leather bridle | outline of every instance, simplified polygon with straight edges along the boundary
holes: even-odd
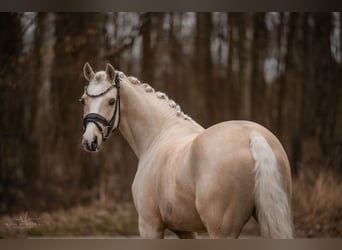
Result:
[[[107,93],[113,88],[115,87],[117,90],[115,104],[115,106],[112,118],[108,121],[106,118],[99,114],[95,113],[90,113],[86,115],[83,119],[83,128],[86,129],[87,124],[91,122],[94,123],[99,130],[102,136],[102,140],[105,141],[110,137],[111,133],[115,131],[119,126],[120,122],[120,80],[119,75],[117,72],[115,75],[115,83],[116,84],[112,85],[103,92],[99,94],[93,95],[88,93],[87,88],[85,90],[85,94],[90,97],[95,98],[96,98],[103,95]],[[107,128],[107,132],[104,136],[104,132],[100,124]],[[116,116],[118,116],[118,120],[117,124],[115,128],[113,128],[116,118]]]

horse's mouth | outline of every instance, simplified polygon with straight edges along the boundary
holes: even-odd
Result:
[[[84,142],[82,143],[83,147],[83,150],[87,152],[94,153],[98,152],[100,151],[100,147],[99,145],[95,146],[92,146]]]
[[[84,151],[92,153],[94,153],[98,152],[98,149],[90,149],[84,148]]]

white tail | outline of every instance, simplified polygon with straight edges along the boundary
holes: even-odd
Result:
[[[264,137],[256,132],[252,132],[250,139],[250,147],[255,163],[255,200],[257,213],[257,217],[261,230],[261,236],[281,239],[292,238],[292,221],[288,198],[284,190],[282,178],[278,168],[278,164],[275,156],[270,146]]]

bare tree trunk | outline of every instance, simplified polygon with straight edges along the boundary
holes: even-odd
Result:
[[[338,147],[341,151],[341,143],[334,139],[334,117],[336,117],[336,108],[338,104],[339,94],[339,90],[341,87],[341,80],[336,63],[332,56],[331,45],[331,36],[333,29],[333,18],[332,13],[314,13],[313,18],[316,25],[314,31],[314,39],[320,43],[315,43],[313,54],[314,54],[314,62],[316,63],[315,78],[315,109],[314,124],[316,124],[315,132],[319,140],[322,152],[322,165],[324,166],[331,167],[333,160],[333,153]]]
[[[195,60],[195,67],[197,87],[201,92],[199,96],[203,96],[205,98],[199,98],[195,101],[199,102],[199,109],[201,114],[200,119],[202,125],[207,126],[213,123],[214,118],[212,113],[214,109],[213,106],[213,98],[212,77],[211,75],[212,73],[211,46],[211,30],[212,28],[211,13],[196,13],[196,23],[195,46],[196,51]],[[203,110],[208,110],[209,112],[203,112]]]
[[[0,41],[0,98],[1,102],[0,109],[0,121],[1,125],[0,142],[0,213],[6,213],[12,210],[16,211],[18,205],[24,206],[25,202],[23,198],[26,192],[28,177],[24,174],[28,168],[29,163],[26,158],[30,155],[25,146],[30,145],[30,138],[27,136],[24,122],[25,118],[25,106],[29,97],[23,81],[19,81],[21,73],[24,68],[24,64],[20,62],[23,47],[22,38],[23,32],[20,21],[21,15],[16,13],[1,13],[0,18],[0,27],[2,34]]]
[[[255,13],[253,19],[254,25],[253,34],[252,57],[252,64],[253,62],[252,71],[252,83],[251,92],[253,93],[251,96],[251,116],[252,120],[260,123],[265,125],[265,104],[265,88],[264,73],[263,69],[266,56],[266,41],[267,33],[265,25],[265,13]]]
[[[239,18],[242,13],[228,13],[228,21],[227,25],[228,29],[228,44],[229,48],[228,53],[227,72],[228,76],[227,87],[227,94],[228,98],[227,102],[229,106],[230,113],[231,119],[239,119],[240,96],[239,89],[240,91],[239,84],[239,69],[240,68],[236,67],[240,65],[238,53],[239,44],[238,35],[239,35],[238,28]]]
[[[54,164],[49,166],[49,174],[47,186],[52,182],[50,193],[53,194],[54,199],[51,203],[59,203],[59,205],[68,206],[73,203],[83,200],[88,200],[96,198],[104,199],[102,194],[104,187],[100,183],[104,181],[102,177],[102,171],[105,171],[104,160],[85,153],[80,149],[80,141],[82,133],[82,106],[76,101],[82,93],[84,88],[85,81],[82,73],[82,69],[85,62],[90,62],[95,70],[99,70],[105,66],[105,62],[100,61],[101,56],[102,39],[105,22],[105,14],[78,14],[60,13],[56,15],[56,28],[55,32],[57,39],[55,47],[55,53],[59,56],[54,59],[54,64],[51,76],[51,98],[53,105],[51,115],[59,126],[55,126],[53,130],[49,132],[53,134],[53,152],[56,156],[57,160]],[[61,194],[65,185],[68,185],[68,191],[63,197]],[[80,195],[79,190],[85,187],[89,190]],[[100,166],[102,167],[94,167],[94,164]]]
[[[54,125],[54,120],[51,114],[52,110],[51,105],[51,74],[54,57],[55,35],[55,13],[39,13],[38,19],[39,19],[38,25],[40,30],[41,30],[39,35],[36,39],[36,46],[39,46],[37,53],[37,60],[39,60],[40,72],[38,79],[41,84],[38,90],[37,109],[37,113],[34,132],[37,139],[40,154],[39,173],[39,185],[42,186],[41,180],[44,179],[46,166],[52,165],[55,160],[55,155],[50,153],[53,149],[53,140],[51,132],[51,129]]]
[[[251,52],[253,41],[253,18],[251,14],[246,13],[240,15],[239,29],[239,39],[240,37],[239,46],[239,60],[240,64],[239,71],[239,77],[241,93],[240,106],[240,119],[251,119],[251,93],[252,71],[252,50]]]
[[[142,33],[142,73],[141,71],[142,80],[146,82],[153,82],[154,80],[153,74],[154,62],[154,54],[152,48],[151,40],[152,24],[152,18],[153,14],[151,13],[146,13],[141,16],[142,20],[141,35]]]

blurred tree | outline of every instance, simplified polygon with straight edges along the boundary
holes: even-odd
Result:
[[[299,140],[301,131],[300,124],[300,118],[299,114],[300,110],[302,91],[301,87],[305,82],[304,67],[305,35],[304,37],[306,27],[305,14],[299,13],[291,13],[289,17],[289,21],[282,24],[289,26],[284,29],[289,31],[284,34],[286,41],[286,55],[283,62],[284,68],[278,82],[279,83],[278,96],[278,108],[277,112],[278,116],[278,131],[280,131],[279,135],[289,155],[290,161],[294,167],[297,160],[299,148]]]
[[[90,161],[91,156],[84,153],[79,149],[80,137],[82,130],[81,124],[82,118],[82,107],[77,101],[82,93],[85,82],[82,70],[84,64],[87,60],[93,65],[94,69],[103,68],[105,64],[102,60],[103,36],[105,21],[105,14],[81,14],[57,13],[55,20],[55,35],[56,39],[55,50],[55,57],[51,74],[51,113],[53,121],[56,124],[46,132],[45,136],[51,136],[53,143],[49,144],[44,143],[44,147],[50,147],[49,151],[54,152],[48,165],[49,170],[46,179],[49,188],[47,193],[51,193],[48,198],[50,203],[58,203],[65,206],[69,205],[71,201],[80,201],[83,199],[92,199],[99,195],[99,178],[102,178],[102,171],[105,167],[94,167],[94,162],[100,165],[103,161],[99,158],[95,158]],[[87,194],[80,192],[80,189],[91,188],[95,194],[91,192]],[[65,193],[64,187],[68,187],[68,192]]]
[[[25,159],[30,156],[25,148],[31,144],[25,133],[25,124],[23,123],[24,117],[25,103],[27,100],[26,92],[20,75],[23,71],[23,62],[22,51],[23,45],[22,40],[23,32],[20,20],[22,15],[14,13],[2,13],[0,16],[0,27],[3,33],[0,40],[0,98],[1,102],[0,109],[1,125],[0,142],[0,191],[1,203],[0,211],[14,210],[16,205],[24,205],[24,191],[26,184],[26,178],[24,170],[29,167],[29,162]]]
[[[211,36],[212,26],[211,13],[196,13],[196,22],[195,45],[195,64],[194,73],[196,81],[195,88],[191,91],[195,92],[197,105],[199,113],[198,117],[200,124],[206,127],[214,123],[214,111],[216,107],[214,107],[215,98],[211,98],[214,96],[214,92],[212,72],[211,43]],[[203,110],[210,110],[210,112],[203,112]]]
[[[97,200],[104,202],[110,198],[119,201],[132,201],[130,188],[136,169],[137,159],[121,135],[117,132],[98,154],[84,153],[79,145],[82,132],[82,107],[77,101],[86,82],[83,78],[82,69],[85,62],[90,62],[95,70],[103,70],[106,62],[111,62],[117,69],[151,84],[155,89],[163,91],[180,104],[184,111],[205,127],[229,119],[246,119],[256,121],[269,128],[277,135],[287,151],[295,174],[305,168],[316,169],[342,169],[342,114],[341,13],[183,13],[38,13],[34,14],[0,13],[0,26],[3,34],[0,40],[0,111],[2,132],[0,138],[0,188],[1,210],[6,212],[24,208],[44,209],[69,206],[80,203],[87,203]],[[32,38],[32,49],[27,49],[27,36]]]
[[[153,13],[145,13],[141,15],[141,20],[142,24],[141,28],[142,42],[142,67],[141,76],[143,81],[150,82],[154,82],[153,71],[154,73],[154,51],[152,47],[151,35],[152,31]]]
[[[240,116],[239,119],[244,119],[246,120],[251,119],[251,97],[252,67],[252,60],[251,60],[253,40],[253,16],[249,13],[245,13],[240,15],[238,22],[239,38],[239,59],[240,57],[239,66],[239,88],[242,92],[240,95],[240,107],[239,112]]]
[[[229,81],[225,84],[229,87],[228,92],[229,98],[228,104],[230,107],[230,112],[232,115],[232,119],[251,119],[251,104],[252,98],[251,94],[252,72],[252,59],[253,33],[253,15],[249,13],[228,13],[228,22],[229,38],[228,42],[229,46],[228,61],[228,77]]]
[[[333,29],[333,17],[332,13],[311,13],[312,29],[312,43],[307,45],[309,49],[308,58],[309,76],[310,81],[306,82],[306,93],[303,114],[308,114],[306,129],[308,136],[317,138],[316,142],[321,154],[321,166],[333,167],[333,163],[341,169],[342,164],[341,159],[342,141],[337,128],[336,119],[339,115],[338,112],[339,100],[341,100],[341,74],[339,71],[340,67],[333,58],[331,47],[331,36]]]
[[[46,181],[46,177],[50,171],[48,171],[48,166],[53,166],[56,159],[55,155],[50,153],[55,149],[53,147],[55,142],[54,137],[54,118],[51,114],[53,104],[51,99],[52,95],[51,90],[51,74],[54,57],[55,35],[55,14],[51,13],[38,13],[36,18],[37,26],[34,43],[34,55],[32,59],[35,65],[35,69],[31,69],[35,72],[33,79],[36,83],[34,87],[36,98],[31,102],[35,102],[36,117],[34,126],[33,135],[34,139],[37,144],[37,150],[39,153],[39,159],[34,165],[37,170],[34,177],[36,180],[31,180],[36,187],[35,192],[39,194],[39,197],[43,197],[45,188],[49,184]],[[43,207],[46,205],[45,199],[38,199],[39,205]],[[38,201],[36,197],[35,202]]]

